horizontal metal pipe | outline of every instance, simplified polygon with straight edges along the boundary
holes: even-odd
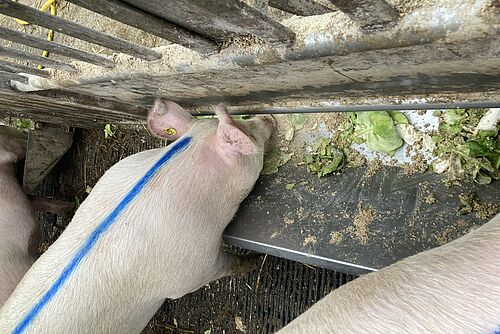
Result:
[[[245,107],[228,107],[229,112],[233,115],[247,115],[270,114],[284,114],[307,113],[322,113],[355,112],[380,111],[414,110],[454,109],[487,108],[495,108],[500,107],[500,101],[486,102],[464,102],[442,103],[410,103],[386,105],[345,105],[322,107],[308,107],[286,108],[269,108],[244,110]],[[214,115],[214,112],[206,110],[193,113],[197,116],[205,116]]]

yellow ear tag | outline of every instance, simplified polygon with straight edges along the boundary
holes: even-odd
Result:
[[[175,128],[166,128],[162,131],[164,131],[164,133],[170,136],[173,136],[177,134],[177,132]]]

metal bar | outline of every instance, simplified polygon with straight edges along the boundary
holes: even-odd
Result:
[[[20,51],[15,49],[7,48],[0,46],[0,55],[2,55],[14,59],[23,59],[30,62],[42,65],[56,69],[69,72],[77,72],[76,68],[68,64],[63,63],[55,60],[40,56],[25,52]]]
[[[487,108],[496,108],[500,107],[500,101],[494,102],[465,102],[443,103],[427,103],[405,104],[383,105],[365,105],[343,106],[319,107],[280,108],[276,108],[252,109],[247,106],[245,107],[228,107],[228,111],[233,115],[248,115],[271,114],[284,114],[307,113],[325,113],[352,112],[385,111],[414,110],[454,109]],[[196,116],[209,116],[214,115],[214,112],[206,110],[199,112],[191,112]]]
[[[4,27],[0,27],[0,38],[39,49],[44,50],[64,56],[100,66],[107,67],[113,67],[114,63],[104,57],[83,51],[64,45],[43,39],[18,31],[10,29]]]
[[[334,11],[329,8],[318,3],[312,0],[269,0],[269,6],[300,16],[308,16],[325,14]]]
[[[295,35],[291,30],[243,2],[234,0],[206,0],[202,1],[194,0],[169,0],[167,6],[165,0],[121,0],[124,2],[165,19],[217,41],[218,42],[224,42],[234,37],[253,34],[270,43],[282,44],[286,44],[290,42],[294,39]]]
[[[18,73],[25,73],[34,75],[47,78],[50,75],[46,72],[44,72],[34,68],[19,64],[9,62],[2,60],[0,60],[0,70],[5,71],[3,72]]]
[[[332,257],[327,257],[308,253],[304,251],[295,250],[290,247],[284,247],[263,242],[256,241],[250,238],[243,238],[236,236],[224,234],[223,238],[227,244],[241,248],[290,260],[311,265],[330,270],[337,271],[354,275],[361,275],[376,271],[378,269],[361,265],[354,262],[342,261]]]
[[[384,29],[397,21],[399,17],[398,12],[384,0],[330,0],[331,3],[340,10],[348,15],[362,27],[366,31],[372,31]]]
[[[161,58],[161,54],[153,50],[127,41],[116,37],[111,36],[89,28],[63,19],[56,16],[49,15],[31,7],[27,6],[8,0],[0,0],[0,13],[9,16],[22,19],[34,24],[47,28],[52,29],[57,32],[108,48],[140,58],[148,60],[155,60]]]
[[[154,35],[184,46],[192,49],[203,54],[210,54],[218,52],[218,46],[212,41],[170,22],[151,14],[145,12],[139,9],[116,0],[67,0],[67,1],[110,18]]]

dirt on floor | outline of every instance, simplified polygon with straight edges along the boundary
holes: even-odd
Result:
[[[368,206],[364,206],[360,203],[358,206],[357,211],[353,219],[353,223],[355,228],[355,234],[360,240],[361,244],[366,245],[369,239],[369,226],[375,219],[377,214],[376,210]]]

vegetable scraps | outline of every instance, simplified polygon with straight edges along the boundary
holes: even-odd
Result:
[[[334,172],[338,170],[342,167],[344,160],[344,155],[342,151],[338,149],[332,147],[330,138],[320,138],[313,143],[311,147],[311,152],[306,155],[306,163],[310,172],[316,174],[320,177],[327,175]]]
[[[375,112],[358,112],[354,114],[353,120],[355,127],[354,135],[358,138],[354,138],[354,141],[358,143],[365,142],[368,148],[374,151],[384,153],[393,156],[396,150],[402,146],[403,142],[396,129],[395,124],[408,124],[408,120],[403,113],[399,112],[373,111]]]
[[[500,142],[498,120],[497,118],[491,118],[489,112],[480,109],[473,110],[457,109],[455,110],[448,110],[440,116],[439,135],[433,136],[433,140],[436,142],[437,146],[435,153],[439,158],[433,165],[434,171],[439,172],[447,172],[447,181],[450,183],[455,183],[462,180],[468,175],[479,184],[489,184],[492,180],[496,180],[500,179]],[[483,119],[491,119],[492,124],[487,124],[487,129],[479,129],[479,123],[484,123]]]

